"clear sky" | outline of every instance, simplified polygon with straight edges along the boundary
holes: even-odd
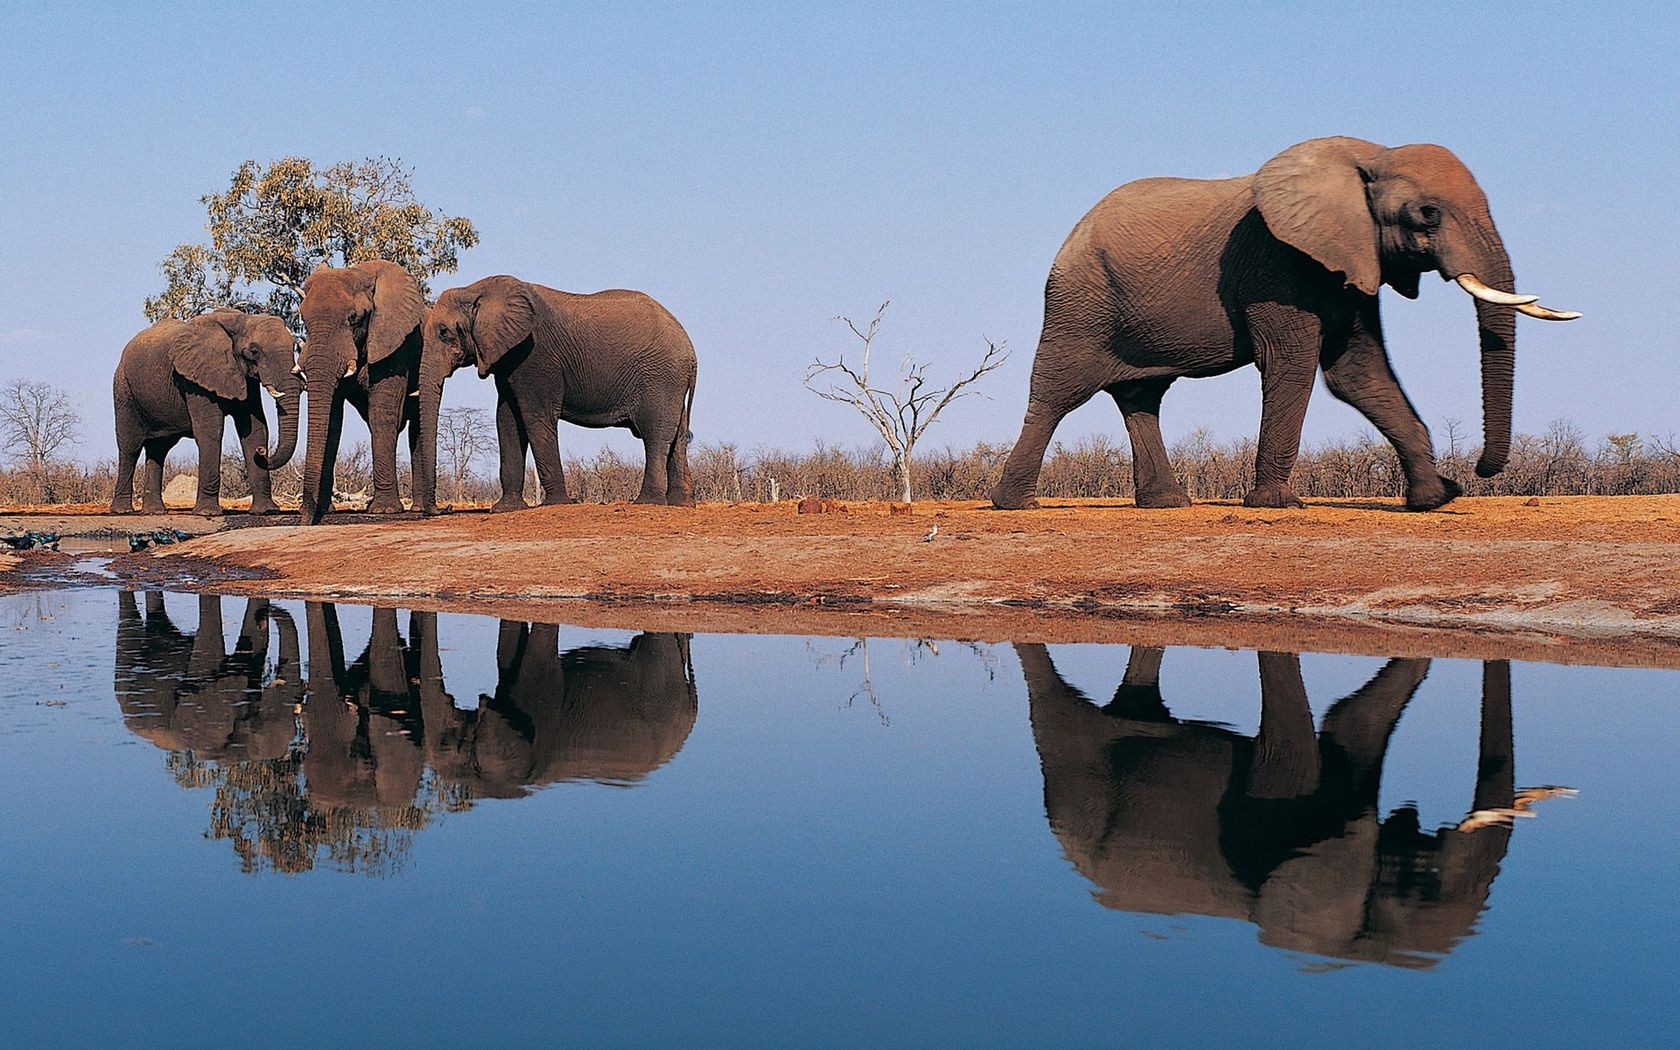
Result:
[[[1680,431],[1675,320],[1663,304],[1680,290],[1675,191],[1680,150],[1680,20],[1672,4],[1060,4],[962,5],[468,4],[5,4],[0,26],[0,375],[44,378],[68,388],[85,415],[82,457],[113,455],[108,378],[124,342],[145,325],[140,302],[162,285],[156,263],[178,242],[203,238],[201,194],[222,189],[240,161],[303,154],[322,164],[382,153],[407,162],[422,201],[477,222],[483,240],[435,290],[505,272],[572,291],[631,286],[660,298],[688,328],[701,358],[693,427],[700,441],[805,448],[815,439],[865,444],[866,425],[801,388],[805,363],[849,345],[835,314],[865,318],[884,297],[893,299],[880,345],[886,364],[911,350],[946,377],[977,358],[985,334],[1016,352],[980,398],[958,403],[927,438],[934,445],[1013,440],[1021,418],[1049,263],[1072,224],[1111,187],[1138,177],[1239,175],[1302,138],[1345,133],[1391,144],[1433,140],[1457,151],[1485,187],[1523,289],[1587,317],[1566,326],[1519,318],[1516,427],[1533,432],[1566,415],[1589,434]],[[1435,280],[1414,303],[1383,292],[1390,351],[1406,388],[1434,430],[1451,415],[1479,434],[1476,346],[1468,297]],[[1257,430],[1258,378],[1252,370],[1175,385],[1162,411],[1169,442],[1201,424],[1223,438]],[[1319,388],[1307,418],[1308,441],[1359,433],[1365,422]],[[1069,417],[1058,438],[1125,431],[1106,398]],[[448,386],[445,403],[492,406],[493,390],[463,371]],[[599,433],[563,426],[564,449],[598,448]]]

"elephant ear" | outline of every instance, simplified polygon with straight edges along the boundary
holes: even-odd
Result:
[[[373,278],[373,311],[367,322],[366,357],[369,364],[380,361],[394,353],[424,319],[425,303],[418,281],[402,266],[386,260],[370,260],[355,264],[357,268]]]
[[[481,378],[509,351],[533,334],[536,308],[534,290],[526,283],[506,275],[486,279],[479,283],[473,323],[473,337],[477,355],[478,371]]]
[[[1366,196],[1367,166],[1385,148],[1374,143],[1344,136],[1312,139],[1289,148],[1263,165],[1253,177],[1253,194],[1261,215],[1270,231],[1280,240],[1312,257],[1327,269],[1344,275],[1347,284],[1374,296],[1381,282],[1378,233]]]
[[[232,337],[213,317],[204,316],[181,324],[169,335],[168,350],[171,364],[176,373],[220,398],[231,400],[242,400],[248,395],[248,377],[238,358]]]

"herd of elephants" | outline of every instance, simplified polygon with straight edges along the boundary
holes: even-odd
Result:
[[[168,764],[184,788],[215,787],[210,835],[229,842],[247,870],[304,871],[326,858],[343,869],[388,873],[409,841],[439,813],[467,809],[481,798],[517,798],[543,785],[584,780],[631,787],[679,756],[701,713],[689,634],[641,633],[624,646],[595,644],[562,650],[556,625],[501,621],[493,691],[464,709],[446,687],[436,613],[411,612],[404,632],[395,608],[375,608],[366,646],[350,660],[334,605],[307,602],[304,625],[268,598],[248,599],[231,653],[224,638],[222,597],[199,595],[197,629],[185,632],[170,616],[162,593],[119,593],[114,692],[129,730],[168,753]],[[1429,659],[1392,658],[1361,687],[1332,704],[1316,730],[1297,654],[1257,653],[1261,716],[1255,735],[1172,714],[1160,686],[1163,649],[1134,647],[1112,700],[1101,707],[1062,678],[1043,644],[1017,644],[1050,829],[1101,905],[1122,911],[1235,917],[1255,924],[1267,945],[1324,956],[1416,967],[1431,967],[1474,929],[1511,840],[1510,820],[1484,819],[1525,806],[1513,779],[1511,674],[1504,661],[1483,664],[1479,752],[1470,815],[1456,825],[1427,831],[1410,804],[1380,818],[1378,806],[1385,757],[1400,718],[1430,669]]]
[[[1052,263],[1024,422],[992,497],[1000,509],[1031,508],[1044,453],[1059,421],[1102,391],[1115,398],[1130,438],[1137,505],[1174,508],[1190,502],[1168,463],[1157,417],[1163,395],[1176,379],[1218,375],[1253,363],[1262,375],[1262,408],[1251,507],[1299,506],[1289,483],[1309,397],[1320,369],[1331,394],[1360,410],[1396,449],[1406,477],[1406,506],[1423,511],[1444,505],[1462,490],[1438,472],[1429,433],[1391,369],[1378,314],[1380,285],[1415,299],[1421,275],[1434,271],[1476,298],[1484,431],[1477,475],[1491,478],[1504,468],[1510,445],[1516,313],[1553,321],[1578,317],[1515,292],[1512,267],[1481,189],[1463,163],[1444,147],[1422,144],[1390,148],[1344,136],[1292,145],[1251,175],[1215,180],[1151,178],[1122,185],[1077,223]],[[646,461],[638,502],[689,504],[694,496],[686,454],[698,366],[694,346],[675,316],[644,293],[622,290],[575,295],[503,275],[445,291],[429,305],[415,276],[389,260],[318,269],[303,286],[303,348],[281,318],[220,309],[189,320],[165,320],[136,336],[123,351],[113,382],[119,467],[112,512],[132,514],[135,465],[146,452],[143,510],[162,511],[163,458],[182,437],[198,443],[198,513],[218,514],[222,433],[230,417],[242,442],[255,514],[275,513],[270,477],[295,451],[304,394],[310,401],[300,520],[314,524],[332,507],[334,467],[346,401],[370,427],[373,468],[370,513],[399,513],[396,442],[407,427],[414,510],[435,513],[438,413],[445,379],[467,364],[496,383],[501,492],[497,510],[523,509],[526,453],[534,459],[544,504],[567,503],[556,424],[627,428],[644,443]],[[276,401],[280,441],[270,448],[262,390]]]

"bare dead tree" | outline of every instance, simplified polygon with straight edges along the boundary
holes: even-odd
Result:
[[[987,349],[976,369],[946,388],[929,388],[926,372],[928,364],[905,357],[893,388],[874,386],[870,379],[871,352],[889,301],[883,302],[865,329],[846,317],[839,317],[861,344],[861,361],[854,368],[841,353],[832,363],[816,358],[803,376],[806,387],[824,399],[851,406],[871,424],[887,446],[903,503],[912,502],[911,459],[916,444],[950,403],[980,391],[973,388],[978,380],[1001,366],[1009,357],[1005,344],[985,339]]]
[[[451,407],[438,413],[437,440],[441,457],[446,464],[453,484],[453,499],[458,502],[463,499],[466,482],[472,475],[474,462],[493,447],[494,439],[482,409],[467,407]]]
[[[65,392],[50,384],[18,379],[0,390],[0,447],[14,459],[25,464],[35,479],[41,501],[50,502],[53,498],[47,466],[62,448],[75,443],[80,419]]]

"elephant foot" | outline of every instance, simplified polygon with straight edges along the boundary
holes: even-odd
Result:
[[[675,507],[694,508],[698,504],[692,495],[685,496],[668,496],[666,500],[666,505]]]
[[[1005,492],[1001,487],[992,494],[992,504],[994,509],[1005,510],[1034,510],[1039,509],[1040,505],[1036,495],[1031,492]]]
[[[509,500],[504,498],[497,501],[490,509],[490,513],[495,514],[526,510],[526,505],[522,499]]]
[[[367,513],[379,515],[399,514],[404,513],[405,509],[398,498],[393,497],[388,499],[377,499],[371,502],[367,509]]]
[[[1137,507],[1147,509],[1167,509],[1187,507],[1191,505],[1191,500],[1182,488],[1170,488],[1166,489],[1139,491],[1134,498]]]
[[[224,512],[219,504],[197,504],[193,509],[192,513],[198,516],[207,518],[222,517]]]
[[[1302,508],[1306,505],[1288,485],[1260,485],[1251,490],[1243,499],[1243,506],[1254,508]]]
[[[645,494],[639,496],[634,502],[638,505],[666,505],[667,501],[665,494],[649,495]]]
[[[1407,510],[1424,511],[1438,509],[1462,494],[1463,490],[1461,486],[1450,479],[1439,477],[1436,485],[1418,485],[1410,487],[1407,493],[1406,504]]]
[[[119,503],[113,503],[109,511],[110,514],[116,516],[134,516],[137,512],[131,500],[127,504]]]
[[[249,513],[254,516],[272,516],[281,513],[278,507],[270,501],[256,502],[254,501],[250,509]]]

